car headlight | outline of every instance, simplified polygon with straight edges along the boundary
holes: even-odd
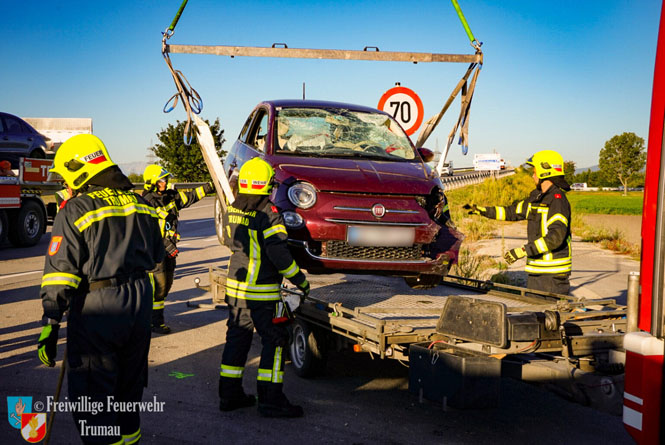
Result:
[[[290,211],[281,212],[285,225],[290,228],[301,228],[304,224],[304,220],[301,215],[297,214],[296,212]]]
[[[288,197],[291,203],[300,208],[305,209],[309,209],[315,205],[317,198],[316,190],[311,184],[302,182],[292,185],[288,190]]]

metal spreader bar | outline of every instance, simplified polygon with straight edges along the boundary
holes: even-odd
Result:
[[[165,46],[165,52],[189,54],[206,54],[236,57],[237,56],[260,57],[316,59],[364,60],[375,61],[388,61],[420,63],[442,62],[465,63],[482,63],[482,53],[472,54],[450,54],[407,52],[380,51],[375,47],[367,47],[363,50],[304,49],[300,48],[288,48],[285,44],[276,44],[270,47],[224,46],[194,45],[173,45],[169,44]],[[277,47],[281,45],[285,47]]]

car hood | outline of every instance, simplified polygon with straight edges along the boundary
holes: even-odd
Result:
[[[428,171],[421,162],[394,162],[362,159],[296,158],[276,155],[273,159],[278,181],[283,182],[289,179],[295,179],[309,182],[322,191],[351,192],[360,192],[382,194],[413,194],[422,195],[429,194],[436,184],[434,180],[428,176]]]

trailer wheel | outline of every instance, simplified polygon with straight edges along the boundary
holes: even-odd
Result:
[[[429,289],[435,287],[441,283],[442,277],[441,275],[429,274],[419,274],[418,276],[412,277],[405,277],[405,281],[411,288],[418,289]]]
[[[12,245],[19,247],[26,247],[33,246],[38,243],[44,231],[46,221],[43,208],[37,203],[33,201],[26,201],[23,205],[15,214],[16,217],[9,226],[8,237]]]
[[[305,378],[315,376],[323,371],[325,367],[327,356],[327,351],[324,333],[312,328],[310,324],[299,319],[296,319],[292,327],[293,340],[290,345],[290,355],[292,364],[297,375]]]
[[[4,210],[0,210],[0,244],[4,243],[7,237],[8,227],[8,219],[5,211]]]
[[[223,209],[218,197],[215,198],[214,215],[214,220],[216,233],[218,240],[221,245],[224,245],[224,232],[223,213]]]

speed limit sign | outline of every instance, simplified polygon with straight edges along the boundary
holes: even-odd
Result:
[[[401,124],[407,135],[411,135],[417,131],[422,122],[424,114],[424,110],[422,102],[416,93],[409,88],[398,86],[390,89],[383,94],[380,100],[377,108],[389,114]]]

